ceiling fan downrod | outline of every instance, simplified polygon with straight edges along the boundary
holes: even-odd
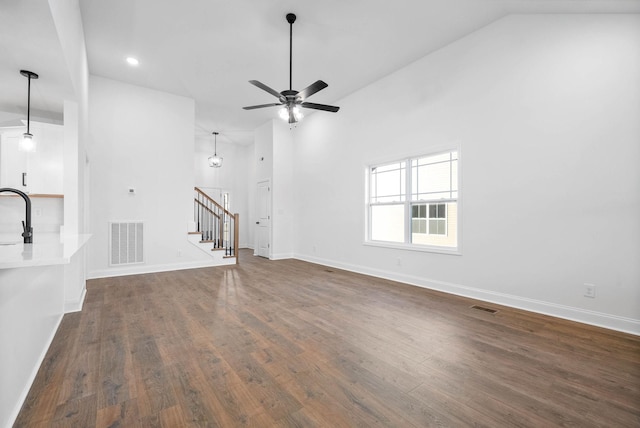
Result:
[[[296,15],[292,13],[288,13],[286,16],[287,21],[290,25],[290,65],[289,69],[290,73],[289,86],[289,90],[292,90],[292,30],[293,24],[296,20]]]

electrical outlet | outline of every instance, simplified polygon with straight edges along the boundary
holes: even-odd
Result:
[[[181,257],[182,255],[182,250],[178,249],[177,252],[177,257]]]
[[[397,266],[402,266],[402,261],[400,257],[398,257],[396,262],[397,264]]]
[[[586,283],[584,285],[584,297],[593,298],[597,297],[596,296],[596,286],[592,284]]]

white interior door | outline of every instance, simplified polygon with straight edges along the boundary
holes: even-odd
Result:
[[[270,254],[270,181],[264,181],[257,184],[257,214],[258,218],[256,222],[256,238],[257,236],[256,254],[259,256],[268,258]]]

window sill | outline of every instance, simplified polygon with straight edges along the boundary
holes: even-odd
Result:
[[[454,255],[460,256],[462,253],[459,247],[454,248],[440,247],[420,245],[416,245],[400,243],[395,243],[379,241],[364,241],[363,245],[375,247],[389,248],[403,250],[404,250],[433,253],[441,254]]]

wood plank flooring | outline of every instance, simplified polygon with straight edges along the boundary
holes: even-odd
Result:
[[[435,292],[295,260],[268,261],[243,250],[242,265],[91,280],[83,311],[65,316],[14,426],[19,427],[245,427],[432,427],[486,426],[491,427],[640,427],[640,337],[633,336]],[[474,303],[499,310],[496,314],[470,308]]]

